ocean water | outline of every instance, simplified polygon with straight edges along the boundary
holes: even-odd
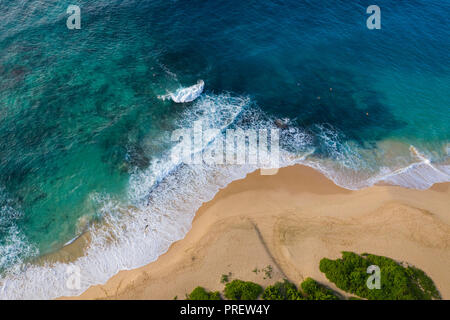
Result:
[[[194,165],[169,157],[176,143],[170,138],[174,130],[191,127],[200,119],[205,127],[257,129],[275,128],[274,119],[283,119],[290,125],[281,132],[281,166],[302,163],[320,170],[337,184],[350,189],[364,188],[380,181],[424,190],[437,182],[450,181],[450,30],[448,26],[449,0],[376,1],[381,9],[381,30],[368,30],[366,9],[373,1],[296,1],[98,0],[69,1],[43,0],[0,1],[0,298],[46,298],[79,294],[90,285],[104,282],[118,271],[137,267],[154,260],[189,230],[193,215],[202,202],[210,200],[220,188],[258,168],[255,164],[229,166],[208,164]],[[56,251],[89,229],[93,238],[84,256],[65,263],[34,264],[37,258]],[[178,104],[160,97],[197,83],[201,78],[205,83],[203,94],[194,102]],[[72,3],[81,7],[81,30],[69,30],[66,26],[67,8]],[[67,269],[74,266],[81,269],[81,287],[67,287]],[[223,134],[217,134],[208,141],[221,141]]]

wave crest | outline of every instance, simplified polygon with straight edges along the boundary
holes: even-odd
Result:
[[[259,167],[251,164],[238,165],[184,164],[183,159],[171,157],[172,148],[159,158],[152,161],[147,169],[134,172],[130,177],[127,203],[106,195],[92,195],[101,206],[101,214],[104,218],[103,225],[90,228],[92,240],[84,255],[71,263],[49,263],[39,266],[30,264],[13,269],[0,280],[1,297],[5,299],[46,299],[80,294],[90,286],[103,283],[119,271],[140,267],[155,260],[168,249],[172,243],[183,238],[190,228],[195,213],[202,204],[212,199],[219,190],[235,180],[242,178]],[[423,189],[436,182],[450,181],[450,166],[436,164],[412,146],[410,156],[416,160],[400,168],[374,166],[370,159],[377,159],[377,155],[363,154],[367,151],[350,144],[333,128],[319,125],[313,134],[290,124],[280,135],[281,152],[280,167],[298,164],[307,165],[320,171],[339,185],[349,189],[358,189],[382,182]],[[253,106],[249,98],[224,94],[220,95],[205,95],[196,100],[182,115],[177,124],[177,128],[191,128],[196,121],[201,121],[210,127],[219,128],[219,133],[208,140],[224,139],[223,132],[225,128],[276,128],[274,119]],[[81,285],[79,289],[70,289],[67,285],[67,271],[72,265],[80,269]],[[326,153],[318,147],[317,141]],[[192,150],[199,153],[204,150]]]

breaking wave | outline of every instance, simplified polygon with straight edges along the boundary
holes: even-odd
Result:
[[[90,286],[103,283],[119,271],[137,268],[155,260],[168,249],[172,243],[183,238],[189,230],[196,211],[203,203],[212,199],[219,190],[233,181],[240,179],[259,168],[258,164],[227,165],[215,164],[187,164],[185,159],[172,156],[177,144],[173,143],[172,148],[159,158],[152,161],[147,169],[135,171],[130,178],[126,203],[105,194],[92,194],[92,198],[101,205],[104,224],[90,227],[91,241],[83,256],[70,263],[17,264],[0,279],[0,296],[5,299],[46,299],[80,294]],[[377,155],[367,156],[368,151],[345,140],[338,130],[325,125],[317,125],[313,130],[306,131],[286,121],[286,128],[280,130],[280,167],[301,164],[312,167],[320,171],[339,185],[349,189],[359,189],[380,182],[385,182],[406,187],[424,189],[437,182],[450,181],[450,166],[433,162],[412,146],[407,156],[409,163],[401,167],[376,165]],[[214,146],[210,142],[224,139],[224,130],[228,128],[257,129],[278,129],[274,119],[265,114],[246,97],[227,94],[217,95],[208,94],[200,97],[182,115],[176,126],[181,129],[192,128],[195,122],[201,122],[206,127],[220,128],[216,135],[208,136],[205,144],[192,150],[192,154],[206,152]],[[0,257],[18,255],[13,246],[22,245],[26,239],[21,239],[18,230],[10,228],[13,237],[17,238],[13,245],[0,244]],[[73,267],[80,271],[80,285],[77,289],[66,285]],[[255,152],[246,142],[247,154]]]

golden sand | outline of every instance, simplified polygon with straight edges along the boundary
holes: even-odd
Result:
[[[285,278],[297,284],[307,277],[311,277],[335,289],[317,268],[322,257],[337,258],[342,251],[366,252],[386,256],[415,265],[425,271],[434,281],[444,299],[450,299],[450,184],[438,184],[427,190],[415,190],[392,186],[376,186],[357,191],[350,191],[339,187],[316,171],[305,166],[282,168],[276,176],[262,176],[256,171],[243,179],[232,183],[217,194],[213,200],[205,204],[198,210],[191,229],[184,239],[173,244],[168,251],[156,261],[138,269],[120,272],[103,285],[93,286],[80,296],[71,298],[95,299],[172,299],[177,296],[180,300],[199,284],[209,290],[222,290],[221,275],[231,273],[231,279],[242,279],[258,282],[264,286]],[[255,268],[262,269],[270,265],[273,269],[272,279],[267,278],[264,272],[254,272]]]

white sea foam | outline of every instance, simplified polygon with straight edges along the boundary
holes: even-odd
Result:
[[[242,178],[249,172],[253,171],[255,167],[246,166],[234,167],[223,167],[196,165],[190,166],[184,165],[180,162],[171,162],[170,151],[161,159],[153,161],[147,170],[133,174],[130,179],[129,194],[130,203],[124,204],[106,195],[94,194],[93,198],[102,205],[102,215],[106,218],[103,226],[92,230],[92,241],[85,255],[72,263],[57,263],[42,266],[30,265],[18,267],[10,271],[0,282],[0,297],[4,299],[44,299],[67,295],[77,295],[92,285],[102,283],[119,271],[139,267],[152,261],[167,250],[171,243],[184,237],[190,227],[193,216],[202,203],[213,198],[217,191],[232,181]],[[225,94],[217,96],[206,96],[195,102],[190,111],[183,116],[179,126],[191,126],[194,121],[202,120],[215,128],[226,128],[250,102],[247,97],[234,97]],[[66,284],[69,275],[66,272],[69,266],[77,266],[81,273],[81,285],[79,289],[69,289]]]
[[[433,184],[438,183],[446,182],[450,181],[450,165],[440,164],[435,164],[413,146],[410,147],[411,154],[419,160],[411,164],[406,167],[393,171],[386,168],[381,168],[380,174],[371,179],[376,182],[384,182],[409,188],[422,189],[429,189]]]
[[[188,87],[182,88],[177,89],[175,92],[166,94],[168,95],[159,96],[160,99],[164,100],[170,98],[173,102],[178,103],[184,103],[191,102],[195,100],[202,94],[204,87],[204,82],[203,80],[199,80],[196,84]]]
[[[18,266],[0,280],[0,297],[4,299],[45,299],[79,294],[92,285],[104,283],[112,276],[121,270],[137,268],[155,260],[168,249],[172,243],[183,238],[190,228],[195,213],[203,203],[212,199],[219,189],[257,169],[257,165],[187,165],[179,158],[175,161],[169,149],[162,157],[151,162],[149,169],[132,173],[129,184],[128,202],[124,203],[106,194],[93,194],[92,198],[100,204],[105,223],[99,227],[91,227],[92,241],[85,254],[72,263],[57,263],[41,266],[34,265]],[[417,161],[401,169],[383,168],[374,173],[368,169],[367,178],[362,179],[357,173],[365,170],[364,157],[332,128],[319,126],[315,136],[296,127],[291,126],[281,132],[281,166],[300,164],[308,165],[322,172],[337,184],[350,189],[357,189],[382,181],[409,187],[424,188],[435,182],[449,181],[450,166],[435,164],[414,148],[411,152]],[[207,126],[223,129],[232,127],[269,129],[275,127],[273,119],[251,106],[250,98],[225,95],[203,95],[184,113],[178,125],[181,129],[192,127],[193,123],[200,120]],[[81,285],[79,289],[69,289],[66,284],[68,277],[67,271],[69,266],[76,266],[80,269]],[[316,142],[315,138],[327,146],[331,161],[314,155]],[[222,134],[209,137],[209,141],[225,138]],[[203,152],[199,148],[192,152]],[[250,153],[256,150],[246,150]]]
[[[3,240],[0,244],[0,268],[6,268],[12,265],[20,264],[25,256],[26,257],[37,255],[38,249],[31,245],[23,232],[19,229],[15,223],[22,215],[20,208],[14,208],[13,201],[9,198],[5,189],[0,187],[0,230],[3,234]]]

